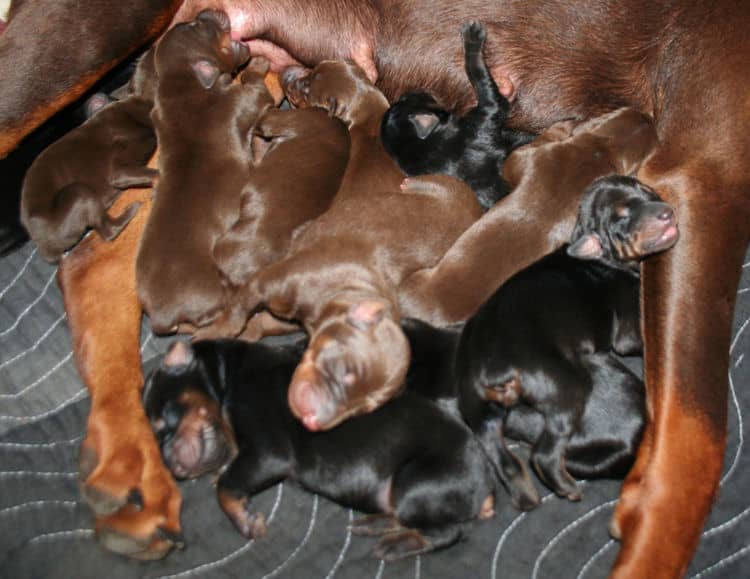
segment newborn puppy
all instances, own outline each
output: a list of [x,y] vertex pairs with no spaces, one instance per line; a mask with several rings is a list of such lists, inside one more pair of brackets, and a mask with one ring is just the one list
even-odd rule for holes
[[493,513],[495,481],[492,469],[467,426],[428,399],[408,391],[372,413],[351,419],[332,431],[311,434],[291,414],[287,405],[287,386],[304,349],[304,344],[280,347],[229,340],[175,343],[146,383],[143,397],[145,410],[160,443],[165,462],[177,478],[191,478],[222,469],[217,484],[218,502],[235,527],[247,538],[260,538],[266,531],[264,515],[253,508],[252,496],[285,479],[294,480],[306,489],[361,511],[377,514],[354,521],[352,531],[356,534],[381,536],[373,555],[389,560],[423,553],[451,545],[464,535],[466,523],[475,518],[489,518]]
[[266,112],[255,126],[252,139],[253,163],[249,180],[242,192],[241,207],[238,221],[215,242],[213,255],[218,267],[231,284],[238,286],[246,282],[253,273],[285,256],[295,230],[301,225],[323,213],[329,206],[340,184],[349,157],[349,138],[347,128],[339,119],[331,117],[321,108],[287,110],[272,109]]
[[140,61],[130,85],[130,95],[120,101],[105,105],[98,94],[87,101],[87,113],[92,117],[45,149],[32,164],[24,179],[21,203],[21,222],[37,245],[41,255],[50,262],[57,263],[64,252],[72,248],[90,227],[104,239],[111,240],[117,236],[137,212],[140,203],[132,203],[117,217],[111,218],[106,212],[124,188],[152,186],[157,173],[145,166],[156,149],[156,137],[150,118],[156,81],[151,50]]
[[481,205],[487,210],[497,201],[509,193],[510,188],[501,176],[503,163],[512,150],[531,141],[533,134],[507,129],[505,125],[510,103],[499,91],[487,68],[482,55],[486,32],[481,24],[473,21],[462,28],[465,57],[465,70],[476,95],[477,106],[459,118],[439,106],[433,97],[423,92],[407,93],[391,106],[384,116],[381,128],[381,137],[386,151],[393,156],[407,175],[445,173],[463,180],[474,190]]
[[249,179],[251,129],[263,112],[274,104],[262,80],[269,64],[263,59],[254,60],[241,77],[242,84],[232,84],[232,73],[249,59],[246,45],[232,40],[229,19],[225,12],[204,10],[194,21],[180,24],[170,29],[156,46],[154,58],[159,80],[152,117],[160,145],[159,171],[160,178],[150,216],[141,240],[136,266],[138,296],[155,332],[162,333],[174,331],[180,323],[200,325],[215,317],[224,303],[224,283],[213,259],[214,243],[238,220],[240,213],[240,193]]
[[289,402],[293,413],[311,430],[325,430],[356,414],[372,411],[400,391],[409,361],[408,343],[398,323],[403,312],[397,306],[396,289],[407,276],[436,262],[461,233],[482,214],[473,192],[464,183],[443,174],[406,179],[383,149],[379,137],[380,121],[389,104],[357,66],[341,61],[325,61],[310,71],[284,73],[286,93],[297,106],[326,108],[349,126],[351,143],[350,158],[339,189],[329,210],[296,233],[286,258],[261,270],[239,291],[232,306],[210,329],[197,334],[201,337],[238,336],[250,313],[263,306],[282,319],[299,321],[310,335],[310,344],[289,386]]
[[[585,466],[578,461],[603,456],[604,449],[590,448],[591,432],[610,434],[615,448],[605,451],[610,455],[601,468],[622,474],[636,451],[644,418],[644,395],[642,382],[613,356],[612,351],[622,355],[641,353],[638,274],[624,264],[617,268],[598,261],[583,261],[570,256],[593,244],[592,239],[606,240],[617,237],[621,243],[614,244],[606,260],[637,260],[676,242],[677,232],[671,209],[635,180],[614,176],[595,181],[585,193],[570,251],[561,248],[509,279],[465,325],[458,346],[456,370],[461,390],[459,398],[467,415],[474,414],[483,407],[476,400],[488,401],[510,409],[506,431],[534,443],[530,462],[543,482],[561,496],[577,501],[582,495],[567,465]],[[541,417],[528,412],[514,416],[517,405],[538,412]],[[614,422],[609,414],[617,412],[627,419]],[[576,444],[571,443],[576,431],[580,434]],[[470,425],[476,419],[466,416]],[[586,257],[595,258],[592,251]]]

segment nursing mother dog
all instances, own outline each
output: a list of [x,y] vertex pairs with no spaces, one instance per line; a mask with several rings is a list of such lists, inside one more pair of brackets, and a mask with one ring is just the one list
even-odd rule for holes
[[[295,61],[309,66],[330,58],[351,58],[361,66],[391,100],[409,90],[426,90],[459,113],[471,107],[471,88],[463,70],[458,30],[463,22],[476,19],[487,26],[487,63],[502,93],[512,101],[510,127],[537,131],[565,118],[584,119],[626,104],[654,116],[660,144],[636,175],[675,208],[682,238],[676,247],[642,265],[642,290],[648,423],[636,464],[625,481],[611,528],[622,543],[612,577],[677,577],[687,568],[718,485],[725,442],[730,328],[742,258],[747,248],[750,211],[750,111],[746,95],[750,94],[750,38],[746,35],[750,19],[746,2],[727,0],[600,0],[527,2],[508,0],[247,0],[209,1],[101,0],[96,11],[74,0],[26,0],[16,4],[0,40],[0,152],[7,155],[32,128],[74,99],[118,61],[158,36],[172,19],[189,20],[204,8],[223,8],[229,13],[236,36],[248,41],[252,54],[266,54],[278,70]],[[87,276],[98,275],[93,267],[65,290],[67,302],[86,299]],[[156,520],[164,502],[149,501],[150,484],[137,480],[148,510],[137,516]],[[119,330],[112,325],[90,327],[70,318],[72,328],[103,339]],[[149,463],[149,473],[164,481],[169,476],[162,466]],[[106,353],[89,353],[88,364],[108,364]],[[127,537],[129,514],[122,512],[117,526]],[[145,435],[131,439],[133,445],[154,446]],[[120,244],[121,252],[134,251],[128,244]]]

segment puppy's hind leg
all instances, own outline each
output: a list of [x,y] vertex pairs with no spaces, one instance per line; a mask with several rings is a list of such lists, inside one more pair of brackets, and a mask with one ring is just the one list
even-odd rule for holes
[[455,524],[419,530],[408,528],[385,535],[373,549],[373,556],[388,561],[393,561],[407,557],[414,556],[450,546],[455,543],[461,538],[463,525]]
[[463,524],[478,517],[483,509],[482,499],[492,494],[494,486],[486,462],[479,449],[471,446],[462,448],[456,447],[453,453],[444,452],[434,455],[424,455],[404,465],[393,477],[391,500],[396,519],[404,528],[384,535],[374,549],[373,555],[386,560],[394,560],[427,552],[449,546],[463,537]]
[[92,226],[104,240],[111,241],[117,237],[133,218],[136,214],[141,206],[141,202],[134,202],[129,205],[116,217],[110,217],[105,210],[99,214],[98,222]]
[[591,376],[582,369],[561,361],[554,369],[552,376],[547,378],[548,383],[532,389],[548,394],[536,403],[537,409],[544,415],[545,423],[543,431],[533,447],[530,459],[532,466],[542,481],[560,496],[576,501],[581,499],[581,492],[575,480],[565,468],[565,457],[572,435],[579,427],[585,407],[585,402],[591,390]]
[[475,92],[477,100],[477,107],[469,114],[479,114],[484,117],[495,117],[495,121],[501,126],[505,122],[510,105],[507,99],[502,96],[483,59],[483,49],[486,37],[486,30],[479,22],[470,22],[464,25],[461,32],[464,44],[465,62],[465,70]]
[[158,170],[144,166],[135,166],[131,167],[126,167],[113,171],[108,184],[117,189],[122,189],[148,187],[153,186],[159,175]]

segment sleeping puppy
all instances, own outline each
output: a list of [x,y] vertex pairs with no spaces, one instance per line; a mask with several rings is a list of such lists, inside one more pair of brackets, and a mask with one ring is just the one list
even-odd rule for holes
[[[569,470],[572,466],[578,474],[591,475],[588,465],[602,457],[601,469],[622,475],[636,452],[644,419],[644,394],[642,382],[613,356],[641,353],[638,274],[626,262],[642,259],[649,254],[666,249],[677,241],[677,229],[671,208],[659,200],[655,193],[631,178],[614,176],[596,180],[584,194],[574,238],[568,248],[556,251],[509,279],[464,326],[457,350],[456,371],[463,413],[471,426],[485,410],[487,401],[509,409],[505,432],[533,443],[530,461],[542,481],[560,496],[577,501],[582,495]],[[592,447],[593,436],[612,437],[609,449]],[[611,418],[615,412],[626,418],[620,422]],[[623,264],[616,269],[609,265],[613,260]],[[573,255],[591,259],[584,262]],[[517,415],[516,408],[525,408]]]
[[372,413],[352,419],[329,432],[311,433],[288,411],[287,387],[306,344],[278,347],[233,340],[187,343],[176,341],[144,386],[144,408],[157,436],[167,465],[177,478],[193,478],[208,472],[221,471],[217,484],[218,502],[238,531],[248,538],[260,538],[266,531],[264,515],[253,508],[252,496],[285,479],[294,480],[306,489],[358,510],[374,514],[353,522],[354,534],[382,536],[372,554],[388,561],[449,546],[463,536],[469,520],[493,516],[495,480],[492,468],[466,425],[427,398],[408,391]]
[[90,227],[104,239],[113,240],[134,216],[140,204],[132,203],[117,217],[111,218],[106,212],[125,188],[151,186],[158,173],[146,166],[156,147],[156,138],[150,117],[154,96],[156,79],[151,50],[142,57],[130,82],[130,96],[107,105],[100,94],[92,96],[86,103],[86,114],[92,116],[85,123],[71,131],[43,151],[32,164],[24,178],[21,202],[21,222],[37,245],[42,256],[55,264],[64,252],[72,248]]
[[160,145],[159,180],[152,210],[141,240],[136,266],[138,295],[155,333],[173,332],[181,322],[198,326],[213,318],[222,306],[224,298],[223,280],[214,262],[212,252],[216,240],[238,220],[240,213],[240,194],[249,177],[251,159],[250,146],[251,129],[262,113],[274,103],[262,80],[269,63],[263,59],[255,59],[241,77],[242,84],[232,84],[232,73],[249,59],[246,45],[232,40],[229,19],[225,12],[204,10],[194,21],[180,24],[169,30],[156,47],[154,58],[159,80],[152,117]]
[[252,139],[253,153],[253,165],[248,182],[243,189],[239,219],[214,245],[213,256],[219,269],[232,285],[240,286],[262,267],[283,258],[288,250],[294,231],[300,226],[323,213],[329,206],[340,184],[348,160],[349,138],[346,126],[321,108],[286,110],[271,109],[264,114],[255,126]]
[[385,148],[407,175],[445,173],[463,180],[474,190],[481,205],[487,210],[497,201],[509,193],[510,188],[501,176],[503,163],[512,150],[531,141],[533,134],[507,129],[505,125],[510,103],[499,91],[487,68],[482,55],[486,32],[481,24],[473,21],[462,28],[465,57],[465,69],[477,99],[477,106],[460,118],[441,108],[431,95],[421,92],[405,94],[386,111],[381,127],[381,137]]
[[[463,325],[439,328],[413,318],[402,319],[402,326],[409,340],[412,355],[407,380],[408,389],[434,398],[442,407],[463,417],[498,470],[498,475],[510,494],[514,507],[528,511],[538,505],[539,497],[524,462],[506,446],[506,438],[535,445],[545,431],[545,416],[533,407],[521,402],[507,408],[479,397],[473,389],[463,389],[460,402],[457,384],[462,376],[456,370],[457,350]],[[644,423],[644,390],[642,382],[608,352],[592,354],[586,357],[586,367],[592,373],[591,390],[583,402],[582,416],[567,445],[565,457],[565,468],[576,478],[622,478],[633,464]],[[488,343],[497,348],[500,341],[496,334],[488,334]],[[484,352],[492,358],[494,353],[489,346]]]

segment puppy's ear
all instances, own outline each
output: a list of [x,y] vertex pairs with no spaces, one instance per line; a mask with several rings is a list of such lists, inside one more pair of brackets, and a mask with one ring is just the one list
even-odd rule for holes
[[425,139],[433,132],[439,121],[438,115],[431,113],[417,113],[409,116],[410,120],[414,126],[417,136],[421,139]]
[[603,250],[601,240],[597,234],[590,233],[580,237],[571,243],[567,248],[567,254],[572,257],[585,260],[597,259],[603,256]]
[[203,87],[207,89],[213,86],[220,75],[220,70],[215,64],[207,60],[201,59],[191,64],[192,67],[198,79],[201,83]]
[[162,360],[162,364],[164,367],[171,368],[181,367],[189,365],[194,360],[194,352],[191,345],[187,342],[179,340],[172,344]]
[[387,304],[379,300],[364,300],[351,305],[347,313],[347,322],[352,325],[361,330],[366,330],[380,322],[383,318],[386,312]]

